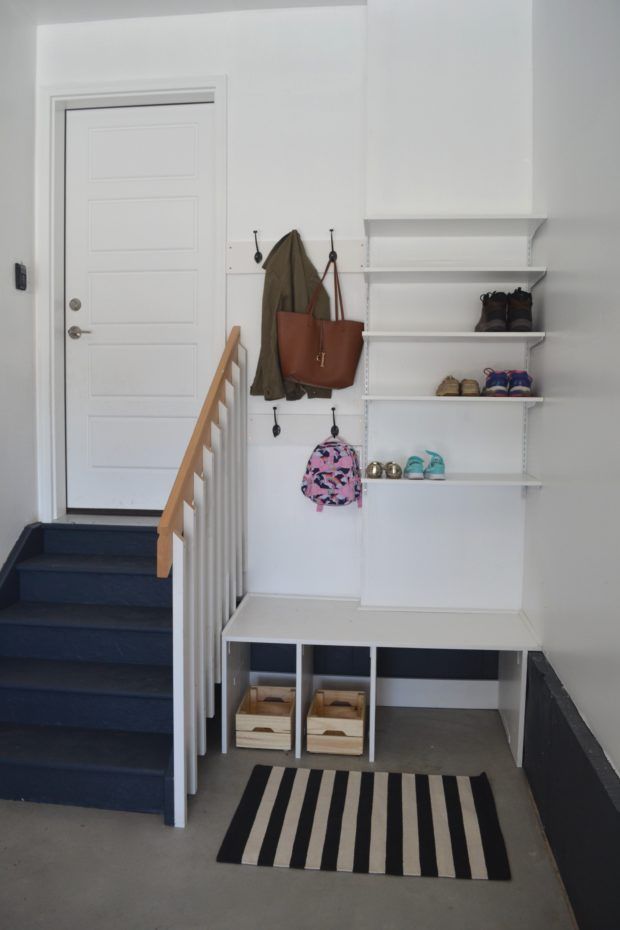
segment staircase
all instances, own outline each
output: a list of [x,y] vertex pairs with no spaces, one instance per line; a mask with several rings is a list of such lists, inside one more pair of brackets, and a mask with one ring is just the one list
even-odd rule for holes
[[173,820],[172,735],[172,580],[156,578],[156,528],[67,524],[36,524],[25,529],[0,575],[0,798],[161,813],[168,824]]

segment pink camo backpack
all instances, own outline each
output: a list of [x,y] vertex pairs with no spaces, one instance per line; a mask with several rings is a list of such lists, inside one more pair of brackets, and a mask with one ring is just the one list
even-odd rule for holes
[[302,482],[301,489],[302,493],[316,504],[319,512],[326,506],[345,506],[357,501],[358,507],[362,507],[362,490],[360,466],[355,449],[343,440],[330,438],[317,445],[310,456]]

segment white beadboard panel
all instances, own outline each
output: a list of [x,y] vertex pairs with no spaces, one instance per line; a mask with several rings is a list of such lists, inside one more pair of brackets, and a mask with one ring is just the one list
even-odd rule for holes
[[92,323],[100,325],[111,324],[172,324],[195,323],[198,281],[196,270],[174,270],[120,271],[91,272],[88,277],[89,296],[88,301],[89,318]]
[[[252,445],[275,446],[295,446],[307,449],[308,457],[313,447],[310,443],[317,437],[315,445],[324,438],[328,438],[332,422],[330,411],[324,410],[325,402],[322,402],[320,411],[310,412],[308,405],[304,405],[304,413],[290,413],[286,406],[279,406],[277,411],[278,421],[282,431],[275,440],[272,431],[274,420],[271,408],[260,413],[253,413],[248,420],[248,443]],[[339,437],[357,448],[359,455],[363,443],[364,427],[362,415],[337,414],[336,421],[340,431]]]
[[193,398],[196,394],[196,345],[144,345],[140,344],[114,345],[97,344],[90,347],[90,392],[93,397],[129,396],[134,397],[179,397]]
[[92,468],[113,469],[133,468],[146,469],[174,469],[178,467],[195,422],[193,418],[174,417],[96,417],[89,417],[88,426],[89,462]]
[[493,609],[516,610],[521,606],[523,547],[523,502],[520,488],[484,488],[444,487],[441,494],[402,495],[400,487],[384,486],[379,494],[370,492],[364,498],[365,518],[369,530],[364,557],[364,569],[362,577],[362,605],[404,606],[455,609]]
[[302,495],[300,488],[310,449],[305,446],[278,446],[275,441],[271,446],[250,446],[248,450],[248,467],[250,484],[248,521],[249,531],[247,588],[254,592],[355,597],[359,592],[361,512],[356,505],[326,509],[318,514],[314,505]]
[[[256,245],[253,238],[243,241],[227,242],[227,274],[264,274],[262,264],[267,256],[278,240],[272,238],[264,240],[260,237],[259,248],[263,257],[262,262],[255,262]],[[365,239],[340,239],[336,237],[334,245],[337,255],[338,269],[340,273],[360,273],[367,263],[367,243]],[[322,274],[326,266],[331,246],[329,237],[319,240],[304,240],[304,247],[309,258]]]
[[89,229],[90,251],[95,252],[162,251],[194,250],[197,243],[197,215],[198,205],[196,197],[162,197],[132,198],[91,202],[89,206]]
[[196,173],[196,161],[198,153],[198,136],[196,124],[177,125],[157,125],[154,113],[152,126],[131,127],[119,126],[102,129],[92,128],[89,133],[90,158],[89,163],[91,180],[128,180],[141,179],[194,177]]

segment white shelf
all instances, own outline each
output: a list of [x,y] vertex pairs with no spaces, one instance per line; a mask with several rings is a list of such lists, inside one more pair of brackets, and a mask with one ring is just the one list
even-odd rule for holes
[[467,283],[480,282],[486,284],[523,284],[532,289],[546,274],[546,268],[529,266],[509,267],[481,267],[450,265],[420,265],[418,266],[397,266],[391,267],[367,266],[362,269],[367,279],[389,283]]
[[441,611],[373,609],[360,608],[359,601],[309,597],[284,597],[248,594],[222,633],[224,643],[229,642],[405,648],[519,651],[539,649],[539,644],[525,616],[519,611]]
[[376,342],[457,342],[461,341],[465,342],[530,343],[536,345],[542,342],[545,337],[545,332],[489,332],[485,333],[475,332],[407,331],[365,331],[362,336],[366,340]]
[[364,218],[367,235],[380,236],[453,236],[522,236],[533,237],[539,228],[546,220],[545,216],[525,214],[484,215],[377,215]]
[[448,486],[515,487],[542,487],[542,482],[533,476],[528,474],[486,473],[447,473],[445,480],[429,479],[393,479],[381,478],[375,479],[363,478],[362,483],[366,486],[398,486],[402,485],[423,487]]
[[450,403],[463,404],[480,404],[492,407],[521,405],[530,406],[543,403],[544,398],[539,396],[521,397],[496,397],[480,396],[470,397],[461,395],[452,397],[429,395],[397,395],[369,394],[361,396],[363,401],[434,403],[446,404]]

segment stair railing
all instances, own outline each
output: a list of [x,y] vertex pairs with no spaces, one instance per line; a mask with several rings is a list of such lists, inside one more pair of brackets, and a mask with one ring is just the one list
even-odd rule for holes
[[187,816],[187,795],[197,793],[198,756],[206,754],[206,719],[215,715],[215,684],[221,682],[220,634],[244,592],[246,557],[247,491],[247,355],[240,341],[240,327],[235,326],[232,330],[186,450],[168,500],[158,525],[157,576],[164,578],[173,570],[173,726],[174,826],[185,827]]

